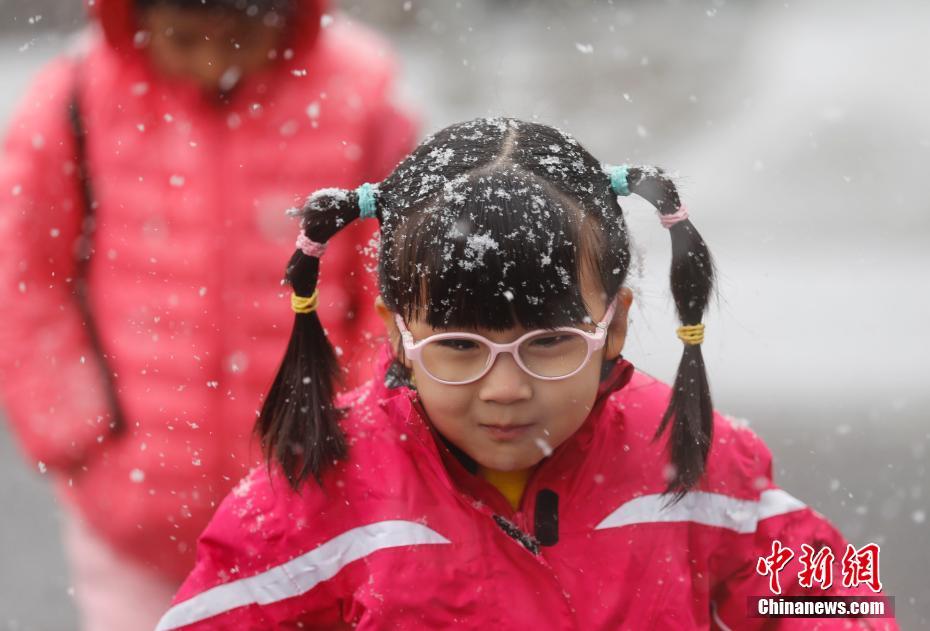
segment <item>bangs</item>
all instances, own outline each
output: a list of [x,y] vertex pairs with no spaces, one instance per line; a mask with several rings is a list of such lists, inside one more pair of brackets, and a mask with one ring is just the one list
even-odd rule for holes
[[583,212],[533,175],[514,168],[490,172],[482,170],[447,182],[439,194],[383,236],[396,256],[391,260],[382,260],[381,290],[389,306],[409,319],[421,317],[433,328],[481,328],[500,331],[519,326],[526,328],[552,328],[578,323],[589,317],[581,295],[581,260],[598,260],[587,244]]

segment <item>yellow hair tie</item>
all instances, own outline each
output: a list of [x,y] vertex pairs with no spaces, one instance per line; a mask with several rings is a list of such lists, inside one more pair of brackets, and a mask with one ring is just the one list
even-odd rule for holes
[[686,345],[699,345],[703,343],[705,326],[702,322],[698,324],[682,326],[677,329],[677,335]]
[[291,296],[291,305],[294,312],[298,314],[308,314],[317,310],[318,304],[318,295],[319,291],[317,288],[310,297],[305,297],[299,296],[294,293]]

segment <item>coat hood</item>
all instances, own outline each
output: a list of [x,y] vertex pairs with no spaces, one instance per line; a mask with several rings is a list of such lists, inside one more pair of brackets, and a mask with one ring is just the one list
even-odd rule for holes
[[[90,15],[100,23],[108,43],[117,50],[126,51],[133,50],[135,35],[138,29],[135,17],[135,0],[85,0]],[[329,4],[328,0],[294,0],[297,6],[295,19],[291,29],[293,47],[310,48],[315,44],[320,30],[321,19]]]

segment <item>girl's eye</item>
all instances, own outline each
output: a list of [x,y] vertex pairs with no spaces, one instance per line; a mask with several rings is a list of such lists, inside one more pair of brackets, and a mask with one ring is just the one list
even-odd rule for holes
[[568,340],[574,336],[568,335],[554,335],[550,336],[542,336],[534,338],[531,341],[532,346],[539,348],[550,348],[568,341]]
[[451,339],[446,339],[434,342],[444,348],[457,351],[467,351],[479,349],[478,343],[472,340],[459,338],[455,338]]

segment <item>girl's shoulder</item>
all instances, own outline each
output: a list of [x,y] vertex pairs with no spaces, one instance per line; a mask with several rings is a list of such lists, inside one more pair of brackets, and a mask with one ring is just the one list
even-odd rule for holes
[[372,479],[377,469],[383,477],[388,462],[397,467],[404,458],[401,453],[410,450],[405,432],[409,411],[409,399],[401,392],[393,392],[371,381],[337,397],[336,405],[342,412],[340,424],[348,448],[346,458],[325,468],[318,479],[311,476],[294,488],[281,468],[274,463],[256,467],[230,492],[215,514],[214,521],[222,531],[222,520],[228,520],[247,532],[270,537],[276,527],[300,530],[302,521],[293,522],[292,516],[297,513],[321,515],[337,513],[340,507],[357,501],[354,492],[376,482]]
[[[749,428],[746,421],[737,419],[715,410],[713,417],[712,442],[704,478],[700,485],[702,490],[755,499],[771,478],[771,452],[763,440]],[[647,374],[637,370],[627,385],[610,396],[607,407],[608,420],[630,451],[639,453],[644,463],[648,461],[668,463],[667,438],[668,430],[655,439],[672,393],[669,385]]]
[[279,556],[286,556],[288,551],[280,549],[289,527],[289,516],[306,514],[314,502],[315,493],[301,493],[293,490],[282,472],[275,466],[261,465],[254,469],[239,482],[220,504],[198,541],[198,569],[191,578],[200,584],[212,586],[235,580],[240,575],[251,575],[265,571],[277,563]]
[[204,585],[217,585],[236,578],[228,575],[228,567],[245,576],[260,574],[293,558],[296,552],[310,550],[366,523],[397,512],[398,503],[404,504],[398,489],[408,488],[418,441],[402,437],[406,416],[403,393],[390,393],[370,382],[340,397],[337,402],[344,412],[341,423],[348,447],[347,458],[329,465],[317,480],[312,475],[294,488],[281,468],[275,464],[257,466],[230,492],[220,505],[199,541],[201,561],[198,565],[198,574]]
[[53,129],[58,136],[70,134],[71,129],[68,117],[68,107],[76,85],[77,69],[80,59],[75,53],[64,53],[47,62],[30,81],[24,95],[18,101],[5,132],[7,138],[16,134],[21,134],[29,138],[31,152],[36,154],[41,147],[35,139],[44,138],[43,146],[56,146],[62,140],[58,137],[48,138]]

